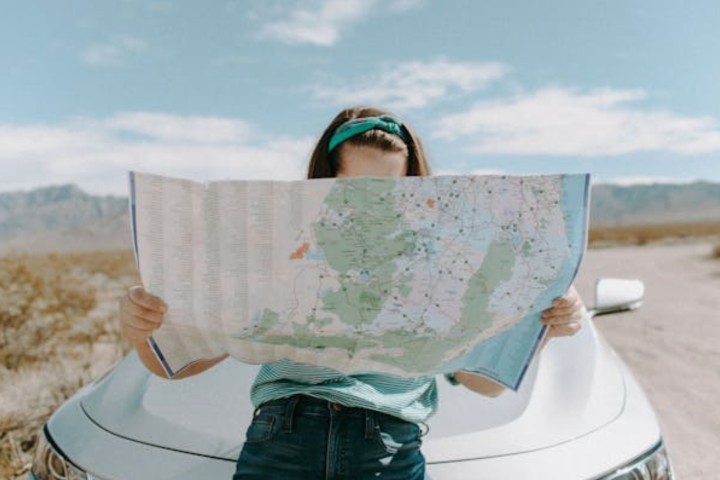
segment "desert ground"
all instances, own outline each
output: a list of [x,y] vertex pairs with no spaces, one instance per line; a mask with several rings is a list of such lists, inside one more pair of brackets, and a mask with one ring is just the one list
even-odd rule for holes
[[[596,318],[595,324],[629,366],[645,390],[659,417],[668,448],[679,479],[717,479],[720,468],[720,419],[714,407],[720,391],[720,252],[713,255],[713,246],[720,244],[720,238],[709,239],[590,249],[585,257],[576,285],[587,305],[592,306],[595,279],[602,277],[638,278],[646,284],[644,307],[634,312]],[[109,368],[129,350],[130,346],[120,340],[115,302],[128,286],[137,283],[131,252],[97,252],[84,254],[37,255],[0,257],[0,469],[0,479],[21,479],[27,474],[36,442],[36,434],[50,414],[75,391]]]

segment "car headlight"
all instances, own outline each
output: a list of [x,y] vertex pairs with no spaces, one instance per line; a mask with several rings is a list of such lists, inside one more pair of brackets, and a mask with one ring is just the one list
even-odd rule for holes
[[100,479],[87,473],[64,457],[54,445],[45,427],[41,432],[38,439],[38,444],[34,456],[31,469],[32,474],[39,480],[100,480]]
[[670,459],[662,442],[660,442],[653,448],[638,458],[619,468],[610,474],[601,477],[596,480],[672,480],[675,478]]

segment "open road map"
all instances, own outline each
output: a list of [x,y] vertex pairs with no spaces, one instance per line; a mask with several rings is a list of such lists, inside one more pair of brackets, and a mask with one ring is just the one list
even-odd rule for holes
[[420,376],[464,369],[484,374],[516,390],[544,332],[538,316],[571,286],[586,247],[589,175],[499,176],[361,177],[284,181],[220,181],[204,183],[130,171],[130,209],[136,260],[145,289],[163,298],[169,307],[163,326],[150,338],[151,345],[170,377],[198,359],[217,357],[226,352],[244,363],[265,363],[284,358],[331,368],[347,374],[373,370],[401,376]]

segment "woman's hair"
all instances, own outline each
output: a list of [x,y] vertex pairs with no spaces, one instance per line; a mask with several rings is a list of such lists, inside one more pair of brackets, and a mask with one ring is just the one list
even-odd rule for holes
[[307,179],[335,177],[341,168],[340,160],[343,144],[374,147],[387,152],[407,152],[407,176],[428,176],[431,172],[422,146],[418,137],[407,125],[403,124],[409,138],[407,142],[397,135],[375,128],[354,136],[346,140],[332,151],[328,153],[328,148],[330,140],[338,126],[352,119],[376,116],[387,115],[396,118],[394,115],[382,109],[371,107],[353,107],[342,110],[327,127],[318,141],[311,156],[307,175]]

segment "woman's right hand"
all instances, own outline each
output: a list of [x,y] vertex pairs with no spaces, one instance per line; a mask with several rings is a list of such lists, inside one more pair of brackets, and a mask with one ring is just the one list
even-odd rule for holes
[[129,288],[127,294],[120,299],[119,304],[119,309],[121,325],[121,335],[135,345],[142,343],[157,329],[161,326],[163,320],[164,314],[167,310],[167,306],[163,300],[156,296],[149,293],[141,286],[134,286]]

